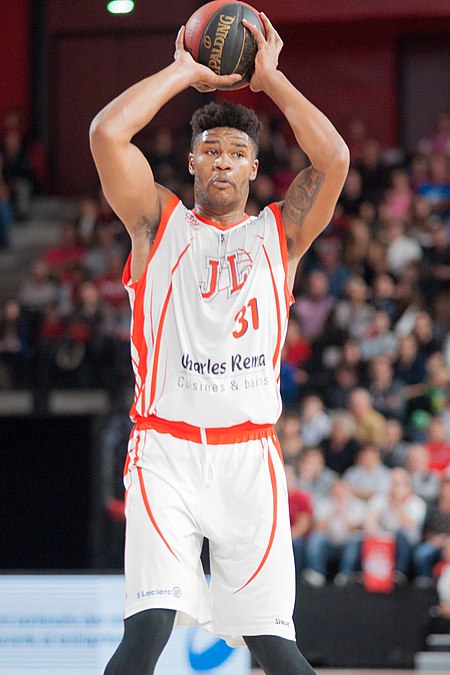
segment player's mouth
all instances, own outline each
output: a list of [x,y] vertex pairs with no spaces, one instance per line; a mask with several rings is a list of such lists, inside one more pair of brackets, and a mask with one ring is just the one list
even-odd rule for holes
[[226,189],[230,187],[233,187],[233,184],[231,180],[224,176],[217,176],[212,179],[211,184],[215,187],[219,189]]

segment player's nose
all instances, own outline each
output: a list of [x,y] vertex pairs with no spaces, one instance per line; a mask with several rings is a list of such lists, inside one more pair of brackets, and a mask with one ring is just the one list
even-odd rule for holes
[[221,169],[224,170],[231,168],[232,164],[231,160],[231,156],[227,152],[223,151],[221,153],[217,155],[215,159],[215,163],[216,167]]

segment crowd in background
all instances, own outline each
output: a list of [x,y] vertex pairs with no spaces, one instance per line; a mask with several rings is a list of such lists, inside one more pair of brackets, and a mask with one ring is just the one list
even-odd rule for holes
[[[344,134],[353,162],[330,224],[303,259],[296,280],[286,342],[282,354],[281,388],[285,408],[277,429],[286,464],[297,569],[305,583],[320,586],[333,578],[338,586],[354,582],[360,569],[363,533],[388,530],[396,540],[396,579],[400,583],[408,577],[423,587],[431,583],[450,536],[450,115],[442,112],[428,136],[420,140],[413,154],[385,148],[371,136],[362,120],[352,120]],[[77,219],[61,224],[60,241],[37,258],[16,297],[5,300],[0,315],[0,388],[11,388],[106,387],[113,396],[132,387],[129,359],[129,304],[120,276],[130,247],[126,232],[100,194],[80,200]],[[0,246],[9,247],[12,220],[27,219],[33,192],[45,181],[40,152],[19,134],[17,117],[6,124],[0,146]],[[258,177],[252,184],[246,212],[253,216],[271,201],[282,200],[288,185],[308,161],[277,121],[263,116]],[[177,136],[166,127],[157,129],[143,146],[157,180],[177,193],[188,206],[192,206],[193,192],[186,168],[187,135]]]

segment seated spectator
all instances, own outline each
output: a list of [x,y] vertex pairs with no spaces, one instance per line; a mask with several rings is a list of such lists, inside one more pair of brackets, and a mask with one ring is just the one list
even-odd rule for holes
[[349,408],[355,420],[355,438],[362,444],[374,445],[380,447],[384,440],[385,436],[386,418],[374,409],[372,398],[368,390],[363,388],[357,388],[350,394],[349,401]]
[[435,220],[431,229],[431,245],[425,251],[421,276],[424,296],[429,301],[441,293],[445,293],[448,290],[450,281],[450,234],[448,229],[441,220]]
[[301,432],[300,419],[298,414],[291,412],[284,412],[277,423],[277,431],[284,459],[287,461],[298,458],[303,447],[303,440]]
[[329,408],[333,409],[346,408],[348,401],[349,394],[359,385],[359,378],[358,371],[353,367],[343,364],[339,364],[333,372],[334,379],[326,389],[325,394],[325,399]]
[[357,340],[361,338],[365,335],[371,320],[373,313],[373,309],[368,303],[368,288],[362,277],[352,277],[346,282],[345,289],[346,298],[338,302],[332,314],[332,326],[343,334]]
[[35,313],[42,316],[46,308],[57,302],[58,296],[58,289],[54,279],[51,278],[48,264],[43,259],[37,259],[32,265],[31,270],[31,274],[25,278],[19,293],[19,298],[24,310]]
[[433,570],[435,565],[442,559],[443,549],[450,540],[450,478],[443,478],[440,484],[437,503],[429,505],[426,516],[424,526],[424,534],[423,541],[416,548],[413,553],[414,569],[417,576],[416,585],[425,587],[431,584],[433,577]]
[[445,215],[448,211],[448,206],[450,197],[449,158],[442,153],[433,153],[429,159],[429,179],[417,185],[417,193],[422,196],[430,203],[433,213],[440,215]]
[[84,246],[81,242],[77,230],[76,225],[72,223],[66,223],[61,226],[60,230],[59,243],[47,249],[44,253],[43,259],[47,264],[52,274],[59,280],[64,278],[71,266],[75,263],[80,263],[84,258],[86,251]]
[[417,241],[405,233],[405,225],[403,221],[399,219],[391,219],[386,223],[385,234],[387,245],[388,270],[395,278],[399,278],[406,266],[412,261],[420,261],[422,254],[422,250]]
[[351,272],[347,265],[343,264],[342,259],[342,246],[340,241],[335,238],[327,237],[318,239],[314,247],[314,251],[316,255],[316,261],[313,269],[317,269],[325,273],[328,279],[330,294],[339,299],[343,297],[347,279],[350,277]]
[[419,140],[418,145],[418,149],[421,154],[430,155],[433,153],[440,153],[450,155],[450,115],[444,111],[436,115],[434,122],[434,127],[430,134]]
[[17,220],[27,220],[30,214],[31,200],[36,182],[36,178],[26,144],[22,117],[19,111],[11,110],[6,113],[3,133],[0,145],[0,151],[3,156],[3,174],[5,182],[10,192],[14,208],[14,213]]
[[372,285],[372,296],[370,304],[376,309],[374,310],[385,312],[391,318],[391,323],[396,315],[395,293],[396,289],[395,284],[391,275],[387,274],[381,274],[376,276]]
[[314,502],[328,496],[331,484],[338,478],[338,474],[325,466],[325,462],[323,454],[320,448],[314,448],[310,447],[304,449],[300,455],[298,462],[298,488],[310,494]]
[[393,417],[403,420],[405,408],[405,402],[403,396],[404,385],[394,378],[393,368],[388,357],[381,355],[371,360],[369,366],[370,379],[369,392],[373,401],[373,407],[386,418]]
[[382,532],[389,532],[394,535],[396,544],[395,562],[396,582],[403,583],[407,578],[411,560],[411,556],[415,546],[420,542],[426,510],[426,505],[423,499],[413,493],[411,483],[411,477],[404,468],[395,468],[391,470],[389,492],[376,494],[369,500],[365,523],[366,531],[371,535],[376,535]]
[[94,238],[84,258],[83,263],[90,275],[90,279],[95,281],[97,278],[108,274],[108,266],[109,262],[112,257],[118,258],[123,263],[125,257],[123,249],[116,239],[116,223],[102,223],[96,228]]
[[379,310],[373,314],[370,322],[367,328],[365,335],[360,338],[359,342],[361,354],[361,358],[366,361],[383,355],[391,359],[396,355],[397,338],[391,330],[391,321],[388,314]]
[[363,185],[361,175],[357,168],[350,168],[340,196],[338,202],[343,208],[346,214],[357,216],[361,204],[364,200],[362,190]]
[[414,197],[414,193],[411,188],[408,173],[404,170],[398,169],[393,171],[390,177],[390,187],[387,191],[385,197],[385,210],[386,214],[389,219],[403,219],[408,216]]
[[14,298],[10,298],[5,301],[1,309],[0,316],[0,386],[17,389],[29,386],[29,368],[30,350],[29,339],[23,319],[23,314],[19,302]]
[[329,436],[322,441],[321,448],[324,454],[325,462],[327,466],[338,474],[341,475],[350,467],[354,464],[355,457],[359,449],[359,445],[354,436],[355,426],[353,418],[347,410],[333,410],[330,415],[331,427]]
[[303,335],[305,339],[312,341],[321,336],[326,323],[336,301],[334,297],[329,293],[329,286],[327,276],[319,270],[314,270],[308,275],[306,283],[306,293],[298,298],[294,304],[292,309],[299,319]]
[[374,496],[388,492],[391,472],[381,461],[381,454],[379,450],[376,446],[366,444],[361,447],[356,456],[356,463],[345,471],[343,475],[344,481],[348,484],[351,491],[354,496],[365,501],[369,500]]
[[386,420],[385,436],[381,446],[381,454],[383,462],[388,468],[400,467],[404,468],[406,456],[409,445],[404,439],[404,431],[402,423],[397,419],[391,418]]
[[[343,260],[346,265],[353,271],[355,275],[362,275],[364,270],[364,264],[371,241],[371,230],[367,221],[361,216],[355,216],[350,218],[348,227],[344,236],[344,243]],[[361,202],[359,209],[360,212],[366,208],[367,202]]]
[[322,440],[328,436],[330,431],[330,421],[328,415],[325,411],[323,402],[317,395],[310,395],[304,398],[300,406],[301,413],[300,418],[301,429],[303,440],[306,446],[310,447],[319,445]]
[[362,191],[363,199],[376,202],[380,200],[388,186],[389,178],[389,172],[388,168],[383,161],[383,155],[381,143],[376,139],[372,138],[368,138],[364,144],[361,160],[359,161],[357,166],[362,178]]
[[446,436],[446,429],[444,419],[438,416],[434,416],[430,418],[427,426],[425,439],[423,443],[429,452],[430,460],[430,468],[438,472],[444,472],[450,465],[450,440]]
[[353,496],[347,484],[340,479],[331,484],[329,497],[316,502],[314,506],[314,524],[313,529],[309,536],[306,547],[306,567],[303,572],[302,579],[308,584],[316,587],[323,586],[326,582],[327,576],[330,572],[330,563],[334,561],[337,566],[337,573],[334,579],[335,585],[342,586],[347,584],[356,570],[359,561],[362,530],[366,507],[364,502]]
[[418,350],[418,346],[416,338],[412,335],[400,335],[398,339],[398,357],[394,364],[394,374],[396,379],[408,386],[422,384],[426,378],[426,365],[424,356]]
[[82,243],[87,246],[90,246],[94,239],[94,236],[99,223],[100,213],[100,206],[96,200],[88,198],[83,198],[78,205],[78,213],[76,219],[76,226]]
[[10,247],[11,243],[11,231],[13,216],[13,211],[10,196],[10,191],[4,179],[3,170],[3,158],[0,151],[0,249],[6,249]]
[[426,311],[419,311],[415,317],[413,333],[417,343],[419,353],[423,354],[427,358],[440,350],[441,346],[440,341],[436,339],[434,335],[433,324],[430,314]]
[[415,443],[410,445],[407,451],[405,461],[405,467],[410,474],[414,493],[421,497],[425,502],[430,503],[435,501],[438,495],[440,480],[437,473],[430,471],[429,464],[429,453],[426,447],[421,444]]
[[300,576],[305,564],[305,552],[307,537],[311,529],[313,508],[311,499],[309,494],[298,489],[297,484],[297,477],[295,465],[289,463],[285,463],[285,468],[287,484],[290,522],[295,564],[297,577]]

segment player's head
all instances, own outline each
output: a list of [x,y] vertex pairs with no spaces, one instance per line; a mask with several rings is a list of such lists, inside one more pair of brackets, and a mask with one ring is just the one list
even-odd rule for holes
[[259,137],[261,129],[261,123],[254,111],[240,104],[235,104],[225,101],[219,104],[215,102],[211,102],[196,110],[191,119],[192,137],[191,150],[195,142],[204,131],[219,127],[226,127],[242,131],[247,134],[253,145],[255,157],[257,156],[259,147]]
[[189,171],[194,177],[194,188],[196,207],[214,215],[224,215],[238,213],[244,210],[249,195],[249,183],[256,178],[258,166],[257,152],[260,123],[254,112],[246,107],[225,102],[221,104],[212,102],[196,111],[191,121],[192,131],[192,145],[189,157]]

